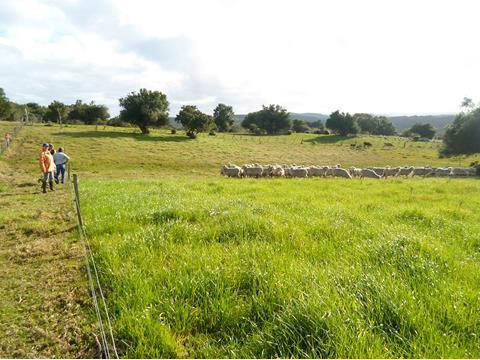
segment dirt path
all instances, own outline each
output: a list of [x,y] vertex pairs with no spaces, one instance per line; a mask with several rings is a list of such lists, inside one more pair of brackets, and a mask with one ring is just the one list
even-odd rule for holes
[[36,180],[40,174],[26,172],[19,164],[28,160],[29,165],[37,159],[35,149],[24,150],[21,139],[0,158],[0,335],[0,357],[19,357],[26,358],[49,357],[75,358],[82,357],[96,357],[96,348],[92,331],[91,305],[84,270],[83,250],[76,234],[75,219],[69,189],[65,186],[57,186],[57,191],[44,194],[40,193],[40,187]]

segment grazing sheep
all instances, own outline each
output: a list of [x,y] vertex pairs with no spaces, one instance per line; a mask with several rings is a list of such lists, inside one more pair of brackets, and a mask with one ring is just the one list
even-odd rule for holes
[[354,177],[360,177],[361,175],[361,173],[362,169],[354,167],[350,167],[349,170],[351,176]]
[[243,173],[243,172],[242,168],[239,167],[234,165],[226,166],[228,165],[223,165],[221,168],[221,175],[224,175],[228,177],[242,177]]
[[432,172],[432,168],[430,167],[414,167],[412,173],[412,177],[415,176],[426,176]]
[[318,166],[311,166],[307,169],[308,171],[308,176],[311,177],[323,177],[325,174],[325,172],[323,168]]
[[352,179],[352,177],[348,171],[345,169],[336,167],[332,169],[333,175],[335,177],[341,177],[349,179]]
[[308,170],[305,168],[290,168],[290,173],[292,177],[299,177],[304,178],[308,177]]
[[391,167],[386,167],[384,170],[383,175],[386,179],[387,178],[390,176],[398,176],[400,172],[400,167],[390,168]]
[[378,175],[381,177],[383,176],[386,168],[382,167],[371,167],[367,168],[373,171]]
[[399,172],[398,175],[399,176],[405,176],[407,177],[411,175],[413,171],[414,168],[412,167],[402,167]]
[[285,172],[284,168],[278,165],[274,166],[273,165],[270,171],[270,176],[275,177],[285,177]]
[[361,173],[360,177],[363,178],[365,177],[368,178],[380,179],[382,177],[376,173],[376,172],[371,169],[361,169]]
[[475,176],[476,174],[476,169],[472,167],[473,168],[461,168],[455,167],[457,168],[452,168],[451,175],[456,176]]
[[429,176],[442,177],[451,175],[452,171],[452,168],[450,167],[446,168],[432,168],[432,171],[427,175]]
[[244,172],[245,176],[252,177],[261,177],[263,173],[263,167],[257,164],[253,165],[244,165],[242,168]]

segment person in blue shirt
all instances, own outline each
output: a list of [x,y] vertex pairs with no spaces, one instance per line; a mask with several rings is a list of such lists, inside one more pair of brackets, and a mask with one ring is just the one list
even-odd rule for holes
[[53,154],[53,159],[56,166],[55,181],[58,185],[59,181],[59,177],[61,174],[61,182],[63,185],[65,174],[66,164],[70,159],[70,157],[64,153],[62,148],[59,148],[57,152]]

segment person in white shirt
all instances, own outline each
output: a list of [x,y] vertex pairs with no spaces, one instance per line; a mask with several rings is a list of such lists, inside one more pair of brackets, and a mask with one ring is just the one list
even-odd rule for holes
[[70,159],[70,157],[64,153],[62,148],[59,148],[57,152],[53,155],[53,159],[56,166],[55,181],[58,185],[59,181],[59,175],[61,175],[61,182],[63,185],[64,181],[66,164]]

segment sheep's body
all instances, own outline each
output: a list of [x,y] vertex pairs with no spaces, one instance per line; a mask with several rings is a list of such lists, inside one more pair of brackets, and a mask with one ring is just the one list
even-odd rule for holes
[[411,175],[413,171],[414,168],[412,167],[401,167],[399,171],[398,176],[405,176],[407,177]]
[[261,177],[263,174],[263,167],[259,165],[245,165],[244,164],[243,169],[245,176],[250,177]]
[[290,173],[292,177],[297,177],[304,178],[308,177],[308,170],[305,168],[290,168]]
[[462,168],[454,167],[456,168],[452,168],[451,175],[456,176],[472,176],[476,175],[476,169],[474,168]]
[[361,177],[361,176],[362,169],[361,168],[351,167],[350,166],[349,171],[351,176],[354,177]]
[[382,177],[376,173],[376,172],[371,169],[361,169],[361,178],[370,178],[379,179]]
[[221,175],[224,175],[228,177],[242,177],[243,173],[243,172],[242,168],[239,167],[234,165],[232,166],[228,166],[224,165],[221,169]]
[[400,168],[398,167],[393,168],[387,167],[386,167],[383,173],[383,176],[386,178],[390,176],[398,176],[400,172]]
[[345,169],[341,168],[334,168],[332,169],[333,173],[333,176],[336,177],[340,177],[350,179],[352,179],[352,177],[349,172]]
[[427,167],[415,167],[412,172],[412,176],[426,176],[431,173],[432,169],[433,168]]

